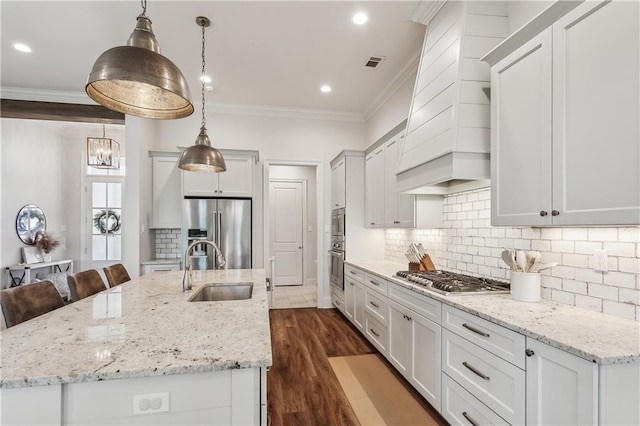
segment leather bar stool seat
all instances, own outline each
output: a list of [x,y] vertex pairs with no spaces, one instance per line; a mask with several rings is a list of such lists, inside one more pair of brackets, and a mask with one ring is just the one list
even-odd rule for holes
[[110,287],[114,287],[115,286],[131,280],[131,279],[124,265],[120,264],[116,264],[103,268],[104,272]]
[[11,327],[28,320],[39,316],[64,306],[64,302],[60,294],[52,282],[46,280],[2,290],[0,293],[0,303],[7,328]]
[[75,302],[107,289],[107,288],[98,271],[92,269],[72,274],[67,277],[72,301]]

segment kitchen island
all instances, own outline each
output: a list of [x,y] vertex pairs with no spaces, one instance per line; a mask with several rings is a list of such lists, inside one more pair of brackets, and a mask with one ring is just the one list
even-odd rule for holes
[[[266,369],[272,362],[267,296],[264,270],[222,270],[218,271],[193,271],[193,290],[182,292],[182,272],[157,273],[141,277],[13,327],[0,333],[2,349],[0,376],[1,415],[2,424],[174,424],[183,423],[230,424],[257,424],[266,418]],[[251,299],[210,302],[188,302],[201,284],[253,282],[253,293]]]

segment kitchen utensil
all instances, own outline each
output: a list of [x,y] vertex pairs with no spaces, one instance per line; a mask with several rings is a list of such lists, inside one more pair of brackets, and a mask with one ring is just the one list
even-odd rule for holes
[[515,271],[516,266],[513,261],[512,258],[511,251],[505,249],[502,253],[502,258],[505,263],[508,267],[509,265],[510,270]]
[[530,271],[531,272],[540,272],[540,271],[554,267],[558,265],[558,262],[552,262],[548,263],[535,263],[532,267]]
[[521,272],[527,272],[527,265],[526,254],[523,250],[518,250],[516,253],[516,262],[518,267]]
[[510,250],[510,254],[512,262],[513,266],[514,265],[513,269],[514,271],[518,271],[518,268],[516,260],[516,253],[515,249],[511,249],[513,250]]
[[536,251],[529,251],[526,253],[527,267],[527,268],[525,272],[529,272],[535,263],[539,262],[541,258],[541,256],[540,252]]

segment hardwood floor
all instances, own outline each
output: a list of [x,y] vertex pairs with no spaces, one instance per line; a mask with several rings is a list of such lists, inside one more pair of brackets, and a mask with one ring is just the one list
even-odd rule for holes
[[[270,311],[273,356],[273,365],[267,375],[268,413],[272,426],[305,425],[360,425],[328,361],[329,357],[374,353],[378,351],[335,309],[327,309],[305,308],[306,309],[283,309]],[[418,396],[421,403],[442,425],[446,424],[432,408]],[[391,368],[394,373],[415,396],[419,395]]]

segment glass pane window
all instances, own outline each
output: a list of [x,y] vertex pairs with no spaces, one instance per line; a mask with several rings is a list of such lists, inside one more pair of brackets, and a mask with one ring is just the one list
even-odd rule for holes
[[92,217],[92,225],[91,229],[92,239],[92,260],[101,260],[106,261],[117,260],[121,260],[121,228],[122,224],[121,220],[122,214],[121,205],[122,183],[116,182],[92,182],[92,207],[91,211]]

